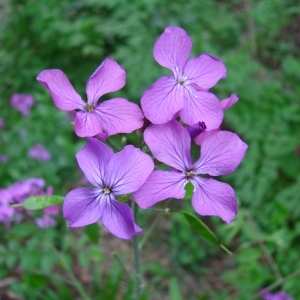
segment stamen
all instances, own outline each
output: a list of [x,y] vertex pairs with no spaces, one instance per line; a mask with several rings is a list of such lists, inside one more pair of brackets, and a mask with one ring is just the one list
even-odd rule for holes
[[87,113],[88,112],[92,112],[94,109],[92,105],[93,104],[91,104],[88,102],[87,101],[86,108]]
[[191,177],[196,175],[197,174],[193,171],[187,171],[186,174],[187,177]]
[[104,194],[110,194],[111,192],[110,188],[106,187],[105,186],[103,190]]

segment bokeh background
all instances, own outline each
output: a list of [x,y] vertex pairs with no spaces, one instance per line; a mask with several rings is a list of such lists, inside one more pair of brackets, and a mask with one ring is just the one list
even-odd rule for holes
[[[0,154],[7,157],[0,162],[0,188],[6,188],[17,181],[34,177],[44,179],[47,186],[53,186],[55,195],[64,195],[75,187],[85,185],[74,155],[86,143],[75,135],[68,115],[55,107],[47,90],[34,79],[44,69],[56,68],[64,71],[79,94],[85,99],[85,85],[88,78],[106,57],[111,57],[126,69],[127,77],[126,86],[120,91],[104,96],[102,101],[118,95],[137,103],[146,88],[161,76],[171,74],[155,62],[152,52],[155,41],[167,25],[180,26],[188,32],[193,41],[192,57],[205,52],[223,60],[227,68],[227,78],[219,82],[212,90],[221,100],[236,92],[240,101],[226,112],[222,128],[238,133],[249,146],[245,159],[234,174],[221,178],[234,187],[239,203],[239,215],[229,226],[214,217],[202,218],[218,235],[226,246],[233,252],[232,256],[197,235],[180,214],[164,215],[156,222],[156,227],[142,249],[144,299],[249,299],[268,286],[275,284],[272,292],[284,290],[295,299],[300,299],[299,271],[300,267],[300,83],[300,6],[298,0],[232,0],[228,1],[176,0],[84,0],[1,0],[0,7],[0,116],[5,122],[0,132]],[[133,272],[131,242],[122,241],[107,233],[103,227],[94,226],[69,231],[60,213],[56,218],[56,226],[40,230],[35,224],[32,216],[26,216],[20,223],[14,222],[8,228],[0,223],[0,299],[80,299],[80,286],[85,288],[91,299],[134,299],[133,284],[116,257],[115,252],[128,270]],[[31,94],[35,100],[29,114],[24,116],[10,104],[13,93]],[[42,144],[51,154],[51,160],[39,161],[28,157],[29,150],[36,144]],[[138,223],[144,228],[143,237],[159,213],[154,211],[142,211]],[[122,136],[113,137],[115,143],[137,143],[137,133],[132,133],[121,140]],[[189,201],[172,201],[169,205],[193,212]]]

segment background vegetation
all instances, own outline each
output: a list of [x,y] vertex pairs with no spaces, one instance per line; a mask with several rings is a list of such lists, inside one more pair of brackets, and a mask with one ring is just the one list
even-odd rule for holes
[[[272,292],[284,290],[295,299],[300,299],[299,277],[285,278],[300,269],[300,207],[299,203],[300,185],[300,8],[297,0],[248,0],[214,1],[194,0],[187,1],[153,0],[141,1],[109,0],[50,0],[3,0],[0,5],[0,117],[6,123],[0,131],[0,153],[8,156],[7,162],[0,162],[0,188],[5,188],[19,180],[34,177],[44,178],[48,187],[53,185],[55,194],[64,195],[73,188],[80,185],[82,176],[74,156],[86,141],[76,138],[66,114],[55,107],[47,91],[34,79],[43,69],[57,68],[64,71],[77,91],[85,98],[85,82],[106,56],[115,59],[127,72],[126,87],[114,94],[138,103],[142,94],[156,79],[169,72],[154,61],[152,53],[154,42],[168,25],[180,26],[189,33],[193,41],[192,56],[205,52],[222,59],[228,69],[227,78],[218,83],[213,91],[221,100],[236,92],[240,101],[226,112],[222,128],[237,132],[249,146],[245,159],[235,173],[222,179],[234,186],[239,202],[239,215],[228,227],[216,218],[201,218],[215,230],[234,255],[230,256],[196,234],[181,215],[162,216],[142,251],[144,299],[248,299],[273,283],[277,283]],[[132,258],[131,243],[118,240],[101,227],[100,240],[97,226],[68,231],[64,220],[58,215],[56,227],[43,230],[37,228],[30,217],[7,228],[0,224],[0,298],[7,299],[70,299],[79,297],[82,286],[92,299],[133,299],[133,285],[127,274],[117,260],[121,259],[128,270],[132,272]],[[23,116],[10,105],[12,93],[32,94],[36,102],[29,115]],[[43,162],[29,159],[27,153],[36,142],[42,144],[51,154],[51,160]],[[138,222],[144,229],[143,237],[159,213],[146,210]],[[192,212],[190,201],[170,203]],[[134,133],[126,137],[128,142],[135,143],[138,137]],[[112,95],[107,95],[102,99],[109,99]]]

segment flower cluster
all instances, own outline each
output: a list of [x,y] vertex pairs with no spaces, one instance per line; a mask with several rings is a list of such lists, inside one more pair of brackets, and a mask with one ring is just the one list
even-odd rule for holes
[[[71,112],[75,117],[75,133],[80,137],[88,137],[88,143],[75,155],[79,165],[88,180],[95,188],[78,188],[68,193],[63,204],[63,214],[71,227],[80,227],[96,222],[100,219],[110,232],[120,238],[129,239],[142,230],[135,222],[132,210],[122,196],[132,193],[134,201],[144,210],[160,201],[170,198],[182,199],[185,195],[185,186],[189,181],[194,187],[192,205],[197,213],[204,216],[217,216],[227,223],[231,222],[237,214],[237,204],[233,187],[209,177],[225,175],[234,172],[245,155],[247,145],[234,133],[220,130],[225,110],[238,101],[236,93],[221,101],[209,90],[221,79],[226,77],[226,69],[222,61],[208,54],[203,54],[189,59],[193,42],[184,29],[169,26],[157,40],[154,46],[154,58],[162,66],[172,70],[172,76],[163,76],[144,92],[141,98],[141,107],[122,98],[116,98],[98,103],[99,98],[105,94],[119,90],[125,85],[125,71],[112,58],[106,58],[89,79],[86,87],[87,101],[82,100],[80,95],[75,91],[65,74],[59,69],[43,70],[36,79],[49,91],[54,103],[59,109]],[[130,144],[116,154],[103,142],[107,137],[119,133],[130,133],[137,129],[144,134],[144,140],[155,159],[170,167],[169,171],[154,170],[153,158]],[[190,152],[192,140],[201,148],[201,156],[193,162]]]
[[[48,187],[44,193],[44,189],[45,183],[43,179],[39,178],[33,178],[23,181],[19,181],[5,189],[0,189],[0,222],[4,223],[8,227],[12,221],[20,222],[23,217],[23,213],[29,215],[33,212],[24,210],[19,207],[12,207],[11,205],[23,203],[25,199],[31,196],[40,195],[52,195],[53,191],[53,187]],[[59,208],[56,204],[56,206],[49,207],[43,211],[43,218],[36,218],[36,223],[39,227],[43,228],[56,225],[55,220],[50,216],[59,214]]]

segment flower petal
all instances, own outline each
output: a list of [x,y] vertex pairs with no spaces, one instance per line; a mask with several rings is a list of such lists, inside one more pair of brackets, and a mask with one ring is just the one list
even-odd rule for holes
[[104,207],[108,197],[106,195],[102,194],[99,195],[99,193],[96,189],[82,188],[78,188],[73,190],[66,195],[63,205],[63,217],[68,220],[69,228],[86,226],[87,225],[94,223],[100,219],[102,215]]
[[133,213],[128,205],[117,201],[115,199],[111,199],[110,201],[106,203],[102,218],[101,219],[103,224],[111,233],[120,238],[131,240],[132,236],[138,234],[143,230],[135,224],[134,219]]
[[195,144],[201,147],[203,142],[205,139],[207,137],[212,134],[216,132],[219,132],[220,130],[220,128],[216,128],[218,129],[215,129],[208,131],[203,132],[196,137],[194,139]]
[[94,138],[89,138],[87,143],[76,155],[77,160],[80,167],[83,172],[90,183],[95,186],[103,186],[104,184],[103,182],[109,161],[114,154],[114,152],[105,144]]
[[219,127],[223,119],[224,113],[221,105],[218,99],[214,94],[204,91],[198,91],[190,87],[186,87],[185,92],[185,101],[184,106],[180,112],[180,116],[182,120],[185,124],[192,125],[196,124],[198,122],[204,122],[208,131]]
[[97,135],[101,133],[103,133],[102,127],[101,120],[99,116],[95,111],[91,112],[80,111],[76,113],[75,124],[74,126],[76,135],[80,137],[92,137]]
[[196,174],[208,174],[214,176],[224,175],[232,173],[235,170],[242,160],[248,147],[236,134],[231,132],[225,131],[220,131],[210,135],[206,137],[202,144],[201,151],[201,156],[194,164]]
[[154,83],[150,88],[146,90],[141,99],[141,105],[146,118],[150,120],[153,124],[163,124],[171,120],[178,111],[183,107],[184,103],[184,87],[177,83],[174,77],[163,76]]
[[40,73],[36,79],[45,87],[49,90],[54,103],[59,109],[67,111],[71,111],[75,109],[84,109],[85,105],[84,101],[82,101],[80,95],[76,92],[65,74],[61,70],[57,69],[51,69],[49,70],[45,70]]
[[228,98],[221,100],[220,102],[223,109],[224,110],[228,109],[229,108],[233,105],[240,99],[238,97],[235,93],[233,94]]
[[154,46],[154,50],[153,52],[155,60],[162,66],[168,68],[172,70],[175,77],[177,73],[182,73],[184,67],[189,57],[192,47],[192,41],[186,31],[181,28],[172,26],[165,28],[164,32],[157,40]]
[[185,195],[185,175],[181,172],[157,170],[152,172],[148,178],[143,186],[137,191],[133,193],[134,198],[136,202],[141,208],[146,209],[152,206],[158,202],[166,199],[171,198],[182,199]]
[[195,187],[194,192],[192,198],[192,204],[194,208],[197,213],[203,216],[217,216],[221,218],[224,222],[229,223],[234,219],[237,213],[237,203],[234,192],[233,188],[229,185],[212,179],[196,177],[192,182]]
[[155,158],[164,163],[180,171],[184,172],[191,166],[192,160],[190,155],[190,151],[191,139],[189,134],[187,130],[175,120],[173,120],[165,124],[157,125],[152,124],[145,130],[144,134],[144,138],[146,143],[150,149]]
[[95,110],[101,120],[102,127],[104,132],[109,136],[118,133],[130,133],[137,129],[142,128],[144,121],[144,117],[142,112],[137,104],[129,102],[128,100],[120,98],[116,98],[100,103]]
[[109,162],[107,169],[106,176],[107,180],[106,184],[112,188],[112,192],[116,195],[126,194],[129,193],[134,192],[140,188],[144,183],[150,174],[153,170],[154,166],[153,162],[149,155],[143,153],[140,149],[136,148],[131,145],[127,145],[123,150],[113,155]]
[[184,69],[184,73],[187,78],[185,82],[186,85],[191,84],[195,84],[201,89],[205,90],[209,89],[215,85],[221,78],[226,78],[226,69],[222,61],[210,55],[206,54],[202,54],[198,56],[189,60],[186,65]]
[[93,106],[96,106],[98,99],[104,94],[112,92],[117,91],[123,87],[124,87],[126,79],[126,75],[125,71],[117,62],[110,58],[106,58],[102,63],[90,77],[87,83],[86,90],[87,96],[89,103],[93,104]]

